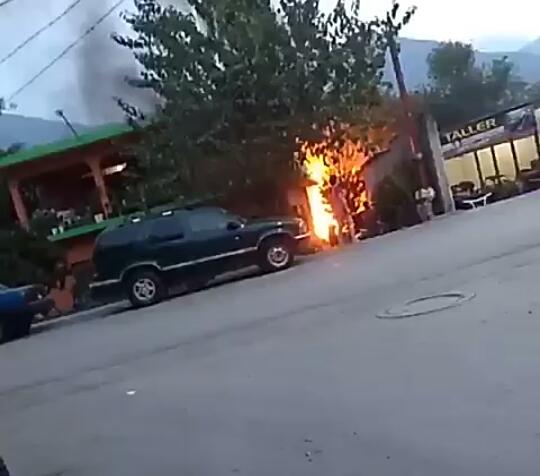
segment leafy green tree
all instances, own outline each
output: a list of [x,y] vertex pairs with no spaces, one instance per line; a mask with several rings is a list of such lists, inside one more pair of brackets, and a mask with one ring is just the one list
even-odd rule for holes
[[24,148],[24,143],[17,142],[10,145],[10,146],[5,149],[0,149],[0,158],[7,155],[13,154],[18,152]]
[[532,102],[536,102],[540,101],[540,82],[536,82],[534,83],[525,85],[525,95],[526,101]]
[[292,159],[299,139],[316,140],[329,122],[348,123],[369,127],[376,121],[374,115],[381,100],[382,78],[388,39],[388,27],[384,20],[365,21],[361,19],[358,0],[349,8],[344,0],[340,0],[328,15],[320,13],[319,0],[280,0],[275,9],[270,0],[187,0],[188,11],[162,6],[155,0],[135,0],[136,13],[123,16],[133,31],[131,36],[114,36],[115,41],[133,51],[142,68],[142,78],[130,83],[153,90],[157,105],[155,113],[145,122],[140,112],[120,101],[131,121],[146,128],[139,155],[149,174],[164,188],[173,182],[186,197],[205,195],[210,191],[220,193],[269,181],[284,182],[297,173]]
[[50,284],[53,278],[56,263],[63,258],[60,249],[45,238],[36,235],[14,227],[12,229],[0,229],[0,283],[9,286],[17,286],[35,283]]
[[493,61],[491,65],[480,66],[476,64],[475,52],[471,45],[458,42],[449,42],[440,45],[428,57],[429,76],[430,84],[426,92],[427,100],[432,112],[441,126],[446,127],[480,116],[494,112],[502,108],[516,104],[525,98],[526,84],[515,74],[513,64],[505,57]]

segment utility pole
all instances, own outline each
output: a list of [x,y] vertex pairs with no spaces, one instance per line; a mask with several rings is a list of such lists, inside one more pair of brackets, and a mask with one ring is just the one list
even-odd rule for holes
[[393,65],[403,111],[405,117],[406,125],[410,140],[411,148],[417,166],[421,187],[425,188],[429,186],[429,182],[423,161],[423,157],[420,142],[420,134],[412,112],[413,110],[411,100],[407,90],[404,75],[399,56],[399,52],[394,33],[390,30],[387,38],[389,47],[390,54]]

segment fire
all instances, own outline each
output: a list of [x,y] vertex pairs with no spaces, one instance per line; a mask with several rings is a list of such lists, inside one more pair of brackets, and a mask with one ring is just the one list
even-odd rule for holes
[[325,199],[322,192],[322,188],[325,182],[329,177],[331,172],[329,166],[325,164],[324,156],[321,154],[315,154],[309,147],[304,149],[305,157],[303,165],[306,173],[309,179],[316,183],[316,184],[307,187],[307,194],[312,216],[313,230],[316,236],[322,240],[330,242],[330,227],[338,226],[330,206]]
[[350,139],[339,145],[332,142],[328,136],[319,143],[312,143],[306,142],[302,143],[300,151],[301,163],[305,174],[314,184],[307,187],[307,195],[311,211],[311,215],[314,234],[323,241],[330,242],[330,228],[339,226],[331,207],[323,193],[331,175],[339,177],[341,184],[346,190],[349,196],[349,209],[352,214],[360,213],[364,208],[364,204],[367,200],[367,191],[358,185],[364,180],[358,175],[360,167],[365,161],[367,157],[360,145]]
[[[320,134],[318,142],[303,141],[297,137],[298,151],[295,155],[297,162],[302,168],[306,176],[312,183],[306,188],[311,214],[312,227],[315,235],[324,242],[330,242],[330,234],[332,227],[339,227],[331,206],[325,197],[329,179],[334,174],[337,178],[346,196],[347,206],[351,215],[348,227],[354,227],[352,217],[363,212],[368,201],[368,193],[365,182],[361,174],[362,168],[375,153],[388,150],[395,135],[391,127],[385,123],[367,130],[363,127],[331,121],[319,130]],[[318,125],[312,124],[313,129],[317,131]],[[362,230],[348,230],[356,233]]]

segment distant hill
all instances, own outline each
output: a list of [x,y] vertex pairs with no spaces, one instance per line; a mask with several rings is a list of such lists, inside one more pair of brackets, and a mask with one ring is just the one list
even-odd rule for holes
[[[401,59],[408,87],[412,89],[417,88],[424,84],[428,81],[427,75],[428,71],[427,62],[427,57],[439,44],[438,42],[425,40],[416,40],[401,38]],[[520,51],[514,52],[495,52],[497,53],[476,52],[477,64],[490,64],[494,59],[498,59],[505,56],[515,65],[516,71],[526,82],[535,82],[540,81],[540,39],[532,43]],[[386,76],[389,79],[393,79],[393,75],[390,63],[388,61]],[[539,49],[535,54],[535,48]]]
[[[63,122],[22,116],[8,113],[0,114],[0,149],[4,149],[16,143],[20,143],[27,147],[53,142],[72,137],[72,133],[69,129]],[[89,127],[78,124],[73,124],[76,130],[82,132],[89,130]]]
[[540,55],[540,38],[539,38],[534,41],[530,43],[523,47],[520,51],[522,52],[535,54]]

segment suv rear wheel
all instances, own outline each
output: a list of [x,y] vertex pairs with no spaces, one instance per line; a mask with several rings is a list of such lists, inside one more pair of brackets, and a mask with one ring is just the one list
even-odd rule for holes
[[292,239],[284,236],[282,237],[271,238],[264,241],[260,248],[260,267],[265,271],[270,272],[283,270],[288,268],[294,263],[294,244]]
[[128,296],[130,301],[134,307],[140,307],[149,306],[163,300],[166,295],[166,287],[161,278],[157,273],[149,270],[142,270],[131,273],[127,281],[127,286]]

